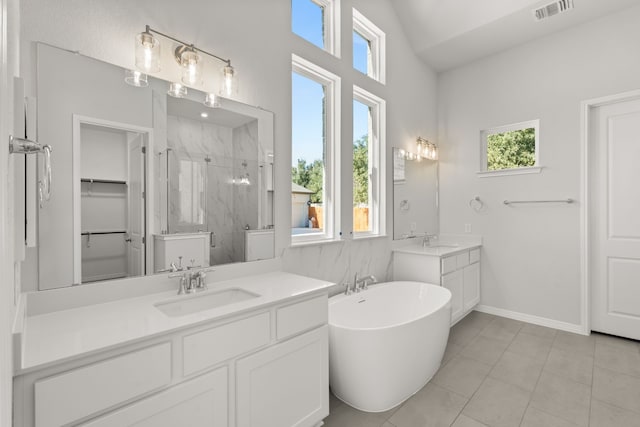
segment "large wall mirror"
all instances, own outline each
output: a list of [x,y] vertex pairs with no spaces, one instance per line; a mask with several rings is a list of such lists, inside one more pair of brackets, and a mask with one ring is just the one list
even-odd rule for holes
[[438,181],[438,160],[418,159],[413,156],[408,156],[404,149],[393,148],[393,210],[394,240],[397,240],[426,233],[435,235],[439,234]]
[[41,290],[106,280],[152,274],[190,267],[208,266],[270,258],[274,256],[273,203],[273,172],[274,154],[273,113],[256,107],[221,98],[214,104],[204,105],[205,93],[190,89],[182,99],[168,95],[169,82],[149,77],[147,87],[135,87],[124,83],[125,70],[117,66],[41,44],[36,44],[38,140],[53,147],[52,166],[53,174],[52,197],[38,212],[37,289]]

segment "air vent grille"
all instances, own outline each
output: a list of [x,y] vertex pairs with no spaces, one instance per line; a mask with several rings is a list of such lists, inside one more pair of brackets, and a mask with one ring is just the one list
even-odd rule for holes
[[546,5],[540,8],[534,10],[534,15],[536,20],[539,21],[553,16],[567,11],[574,8],[574,4],[573,0],[559,0],[552,3]]

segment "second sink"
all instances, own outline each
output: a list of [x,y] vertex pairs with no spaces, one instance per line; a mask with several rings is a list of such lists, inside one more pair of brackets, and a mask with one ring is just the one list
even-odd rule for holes
[[186,296],[169,301],[154,304],[155,307],[169,317],[178,317],[235,303],[248,300],[259,297],[260,295],[238,288],[232,288],[219,291]]

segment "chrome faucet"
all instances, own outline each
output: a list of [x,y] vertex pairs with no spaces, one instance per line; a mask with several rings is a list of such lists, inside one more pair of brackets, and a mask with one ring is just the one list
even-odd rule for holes
[[208,289],[206,282],[206,272],[213,271],[215,270],[212,268],[204,268],[200,269],[193,269],[185,271],[181,273],[171,274],[168,276],[171,278],[179,277],[180,281],[177,295],[197,293],[196,292]]
[[423,236],[423,240],[422,243],[423,248],[430,246],[432,238],[434,241],[437,237],[437,235],[435,235],[429,234],[425,232]]
[[362,290],[367,290],[368,288],[368,284],[371,283],[377,283],[377,279],[373,275],[369,275],[361,278],[358,278],[358,274],[356,273],[354,280],[354,284],[355,290],[356,292],[360,292]]

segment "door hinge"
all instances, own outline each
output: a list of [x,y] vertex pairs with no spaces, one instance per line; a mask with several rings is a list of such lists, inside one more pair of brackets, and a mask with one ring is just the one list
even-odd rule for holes
[[142,244],[146,244],[146,237],[142,237]]
[[142,193],[142,199],[145,199],[146,197],[146,193],[144,190]]
[[141,149],[142,153],[145,154],[146,154],[146,148],[144,145]]

